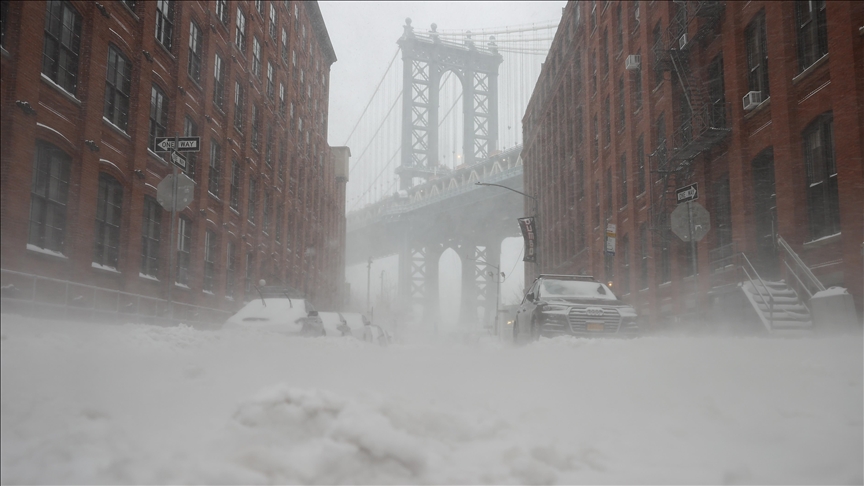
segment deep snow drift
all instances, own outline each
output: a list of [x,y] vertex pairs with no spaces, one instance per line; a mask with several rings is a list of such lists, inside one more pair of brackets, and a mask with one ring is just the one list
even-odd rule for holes
[[104,325],[43,321],[2,314],[2,428],[1,483],[615,483],[863,483],[862,336],[797,339],[694,337],[649,337],[631,340],[586,340],[558,338],[515,349],[490,338],[471,345],[435,341],[379,347],[348,338],[289,338],[257,333],[168,328],[130,324]]

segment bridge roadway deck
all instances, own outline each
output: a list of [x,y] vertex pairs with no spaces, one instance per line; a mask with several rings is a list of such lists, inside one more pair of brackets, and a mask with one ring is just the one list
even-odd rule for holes
[[401,243],[407,237],[412,247],[441,244],[446,247],[467,244],[482,246],[498,244],[506,237],[520,235],[517,218],[524,216],[531,205],[522,195],[501,188],[475,185],[477,181],[498,184],[523,192],[521,146],[515,148],[468,167],[462,168],[349,214],[347,224],[346,261],[348,265],[399,252]]

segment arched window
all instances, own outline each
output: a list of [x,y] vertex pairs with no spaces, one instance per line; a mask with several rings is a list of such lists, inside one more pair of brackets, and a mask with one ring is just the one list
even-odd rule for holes
[[31,204],[29,224],[28,244],[44,249],[62,253],[64,248],[65,240],[66,216],[71,158],[64,152],[52,144],[42,141],[37,141],[35,153],[31,191]]
[[120,231],[122,211],[123,188],[115,178],[105,173],[100,173],[97,201],[94,258],[93,262],[102,266],[116,269],[118,264],[120,240]]
[[835,234],[840,232],[839,200],[836,161],[834,155],[833,126],[833,112],[827,112],[819,117],[806,128],[802,134],[804,156],[807,174],[807,202],[811,237],[815,239]]

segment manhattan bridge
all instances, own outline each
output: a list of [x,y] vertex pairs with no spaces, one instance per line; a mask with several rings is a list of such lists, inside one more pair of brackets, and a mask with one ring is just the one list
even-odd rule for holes
[[439,303],[439,260],[447,249],[455,250],[462,262],[460,322],[467,325],[490,321],[496,310],[496,280],[499,276],[501,242],[507,237],[520,236],[518,222],[532,202],[523,196],[523,169],[521,156],[521,120],[557,28],[557,23],[534,24],[479,30],[438,30],[436,24],[421,32],[407,18],[395,54],[344,145],[352,147],[347,198],[347,245],[346,264],[350,266],[391,255],[398,255],[397,302],[417,319],[427,323],[437,322]]

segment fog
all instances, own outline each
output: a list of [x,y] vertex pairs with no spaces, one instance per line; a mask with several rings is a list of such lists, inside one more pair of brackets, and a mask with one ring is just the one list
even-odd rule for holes
[[862,342],[860,334],[790,339],[718,336],[654,336],[628,340],[556,338],[517,347],[485,335],[421,335],[406,322],[390,346],[378,346],[351,338],[295,338],[263,333],[140,325],[121,321],[104,325],[38,320],[3,313],[0,332],[2,403],[1,483],[100,484],[272,484],[276,483],[353,484],[858,484],[862,483]]

